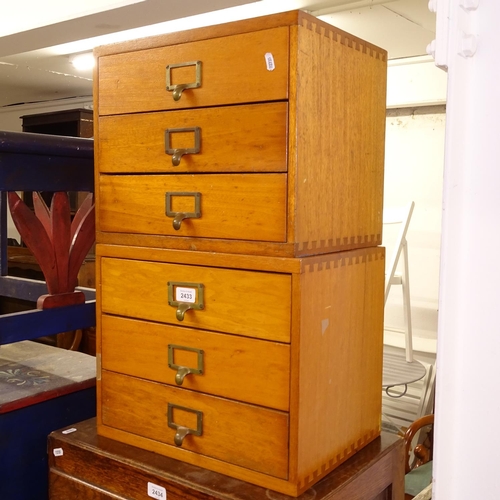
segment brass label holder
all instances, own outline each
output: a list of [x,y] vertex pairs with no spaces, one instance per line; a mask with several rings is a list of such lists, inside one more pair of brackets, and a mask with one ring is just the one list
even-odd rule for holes
[[[203,433],[203,414],[201,411],[169,403],[168,402],[167,417],[168,427],[177,431],[174,438],[174,442],[176,446],[182,446],[185,437],[190,434],[196,436],[201,436]],[[197,424],[196,429],[193,429],[177,424],[173,421],[173,413],[174,409],[191,413],[195,414],[197,418]]]
[[[200,375],[203,374],[204,366],[204,351],[200,349],[180,345],[168,344],[168,364],[169,368],[177,371],[175,378],[176,385],[182,385],[185,377],[191,374],[196,374]],[[193,352],[197,354],[197,366],[196,368],[179,365],[175,363],[174,358],[174,350],[181,350],[186,351]]]
[[[201,218],[201,192],[166,192],[165,206],[165,210],[166,216],[173,218],[173,227],[175,230],[179,230],[181,226],[183,220],[189,218]],[[177,212],[172,210],[172,198],[176,196],[194,197],[194,212]]]
[[[172,162],[173,166],[179,166],[182,156],[189,154],[199,154],[201,147],[201,127],[186,127],[184,128],[171,128],[165,130],[165,153],[172,156]],[[171,135],[177,133],[187,133],[191,131],[194,135],[194,147],[190,148],[171,148]]]
[[[173,91],[173,99],[176,101],[180,100],[182,93],[185,89],[190,89],[199,88],[201,85],[201,61],[190,61],[192,62],[187,62],[172,64],[166,66],[166,91]],[[188,66],[195,66],[195,81],[186,83],[176,84],[172,84],[172,79],[171,70],[177,68],[186,67]]]
[[184,282],[168,281],[168,302],[170,306],[177,308],[176,313],[176,317],[178,321],[183,321],[186,311],[191,309],[196,310],[204,310],[204,285],[201,283],[194,283]]

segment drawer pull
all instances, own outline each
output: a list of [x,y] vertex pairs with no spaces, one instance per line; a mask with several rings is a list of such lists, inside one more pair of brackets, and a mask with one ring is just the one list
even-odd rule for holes
[[190,304],[182,303],[178,305],[176,313],[176,317],[179,321],[183,321],[184,319],[185,314],[188,310],[193,309],[192,305]]
[[[187,62],[167,65],[166,70],[166,89],[173,92],[173,98],[175,101],[179,101],[181,97],[184,90],[187,89],[197,88],[201,86],[201,61],[193,61],[191,62]],[[173,84],[172,81],[171,71],[175,68],[187,67],[188,66],[195,66],[195,81],[189,83]]]
[[[168,427],[177,431],[174,438],[174,442],[176,446],[182,446],[185,437],[190,434],[196,436],[201,436],[203,432],[203,412],[196,410],[169,403],[168,402],[167,419],[168,423]],[[192,429],[188,427],[180,425],[175,423],[173,419],[173,410],[175,409],[195,414],[197,418],[197,422],[196,429]]]
[[[188,154],[197,154],[200,152],[201,136],[201,131],[200,127],[191,127],[187,128],[174,128],[165,130],[165,153],[172,156],[172,164],[177,167],[180,163],[182,156]],[[194,132],[194,147],[190,148],[171,148],[171,135],[177,133],[185,133],[188,132]]]
[[[201,218],[201,193],[197,192],[166,192],[165,212],[167,217],[173,217],[173,226],[175,230],[179,230],[181,226],[182,220],[189,218]],[[172,210],[172,198],[176,196],[181,196],[186,197],[190,196],[194,198],[194,211],[190,212],[176,211]]]
[[[204,351],[200,349],[177,345],[169,344],[168,347],[168,366],[172,369],[177,371],[175,377],[175,381],[178,386],[182,385],[185,377],[191,374],[203,374],[204,364]],[[176,364],[174,361],[174,350],[181,350],[193,352],[197,354],[197,367],[195,368],[188,367]]]
[[191,309],[198,310],[204,309],[204,285],[200,283],[172,282],[168,282],[168,301],[169,305],[176,308],[176,317],[178,321],[183,321],[186,312]]

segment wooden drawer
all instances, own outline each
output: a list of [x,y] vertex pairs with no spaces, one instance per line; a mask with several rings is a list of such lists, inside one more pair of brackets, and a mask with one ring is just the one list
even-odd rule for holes
[[[177,430],[168,426],[174,424],[200,431],[201,435],[187,435],[178,448],[178,452],[193,452],[285,479],[288,474],[288,415],[285,413],[223,399],[109,372],[103,370],[101,384],[102,423],[133,434],[174,446],[174,440]],[[171,410],[171,420],[167,415],[169,405],[176,405]]]
[[[110,258],[101,258],[101,307],[103,312],[111,314],[229,333],[281,342],[290,342],[291,300],[291,276],[286,274],[244,271],[232,269],[216,268]],[[204,306],[202,310],[190,310],[186,312],[182,324],[176,317],[177,306],[169,306],[168,282],[203,284]]]
[[185,367],[196,370],[177,382],[184,388],[268,407],[287,411],[289,407],[290,349],[289,345],[205,331],[103,315],[101,324],[102,332],[102,365],[104,369],[171,385],[176,386],[176,376]]
[[[100,117],[99,122],[99,137],[100,173],[129,173],[228,172],[283,172],[287,170],[286,152],[287,148],[287,103],[276,103],[220,107],[214,108]],[[183,154],[178,165],[174,157],[174,151],[198,150],[197,141],[200,152]],[[173,150],[166,154],[166,149]]]
[[[288,50],[289,30],[287,26],[272,29],[170,46],[100,57],[98,79],[99,97],[98,114],[104,115],[244,103],[288,99]],[[196,66],[192,64],[167,70],[167,66],[200,61],[200,87],[185,89],[177,102],[173,97],[173,92],[166,89],[167,80],[166,73],[170,75],[172,86],[196,82]],[[274,66],[268,70],[267,54],[272,54]]]
[[[204,175],[107,175],[100,176],[100,230],[109,232],[232,239],[242,239],[256,241],[284,242],[286,238],[286,200],[287,178],[286,174],[208,174]],[[199,196],[199,218],[187,218],[182,220],[179,229],[174,228],[175,215],[179,213],[195,213],[197,209],[195,196]]]

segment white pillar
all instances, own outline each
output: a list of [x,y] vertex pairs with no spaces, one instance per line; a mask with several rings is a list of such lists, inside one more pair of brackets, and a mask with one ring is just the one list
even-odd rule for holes
[[[443,231],[442,239],[438,341],[434,479],[433,500],[498,500],[500,496],[500,434],[497,430],[500,419],[500,132],[500,0],[438,0],[438,12],[445,2],[449,5],[448,50],[446,57],[448,69],[447,121],[445,155]],[[477,49],[474,55],[473,38],[463,39],[464,34],[477,37]],[[438,20],[437,32],[438,43],[443,34]],[[465,48],[469,58],[458,54]],[[443,61],[443,52],[436,59]]]

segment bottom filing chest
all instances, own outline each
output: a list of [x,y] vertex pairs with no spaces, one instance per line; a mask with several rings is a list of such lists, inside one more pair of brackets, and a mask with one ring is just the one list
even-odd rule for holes
[[100,369],[98,384],[98,434],[291,495],[298,495],[380,434],[381,399],[384,250],[378,247],[300,259],[283,259],[98,245],[98,279],[100,288],[98,342]]

